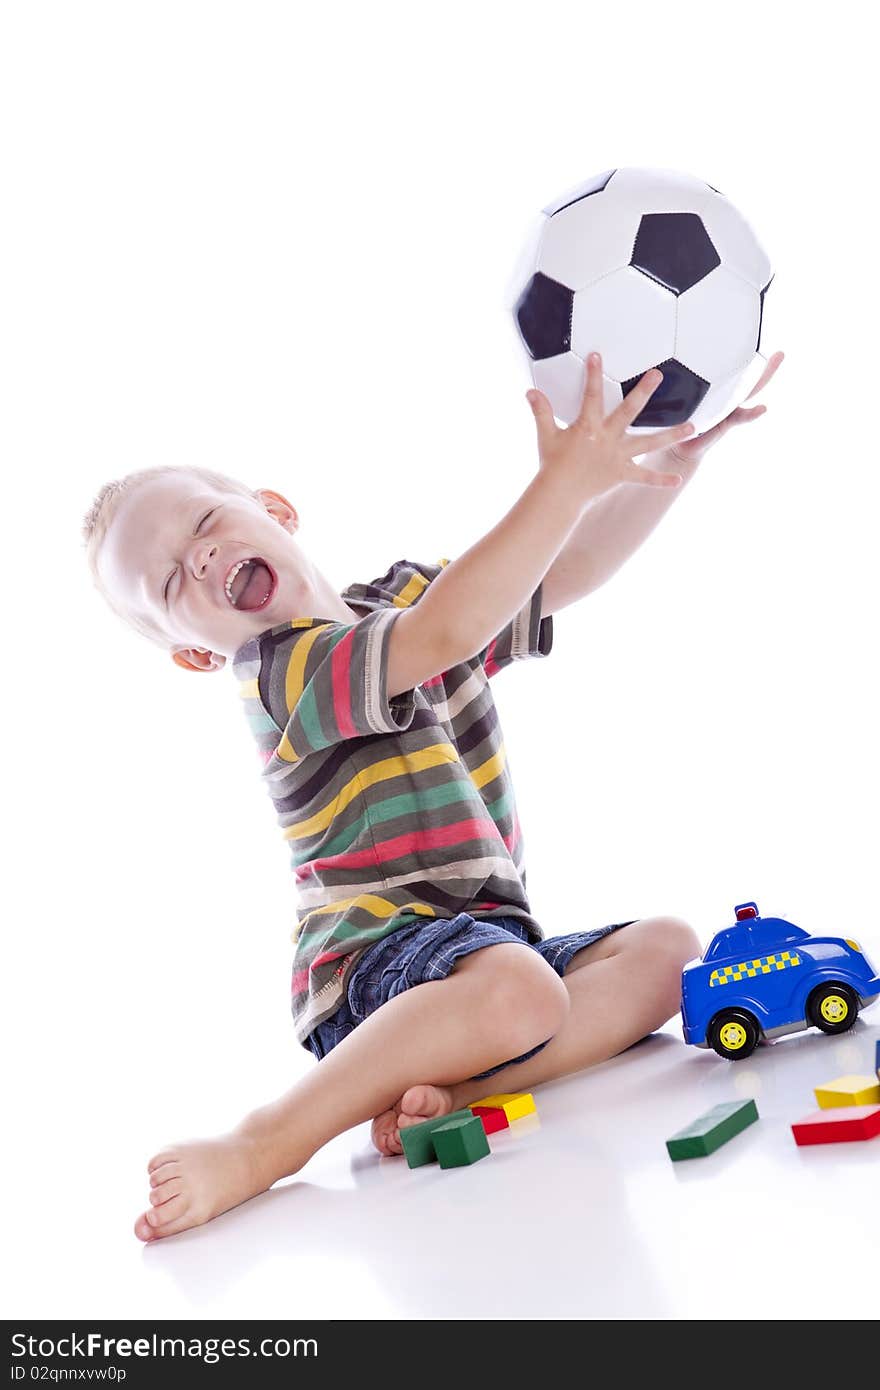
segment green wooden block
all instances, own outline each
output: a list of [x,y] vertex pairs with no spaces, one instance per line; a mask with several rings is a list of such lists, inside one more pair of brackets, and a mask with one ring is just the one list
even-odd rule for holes
[[414,1168],[437,1160],[433,1138],[433,1131],[438,1127],[460,1119],[472,1119],[472,1112],[467,1108],[403,1128],[399,1131],[402,1144],[409,1168]]
[[665,1142],[672,1161],[708,1155],[716,1150],[759,1118],[754,1099],[719,1104]]
[[438,1160],[441,1168],[447,1168],[469,1165],[489,1154],[490,1150],[482,1121],[479,1116],[469,1114],[469,1118],[457,1118],[436,1127],[432,1136]]

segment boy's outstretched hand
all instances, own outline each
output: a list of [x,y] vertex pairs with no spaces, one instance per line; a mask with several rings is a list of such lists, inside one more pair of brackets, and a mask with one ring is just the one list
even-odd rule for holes
[[567,478],[573,492],[585,506],[622,482],[633,482],[657,488],[677,487],[683,481],[677,474],[653,470],[635,463],[636,456],[670,448],[694,433],[694,426],[688,422],[648,436],[627,435],[626,429],[640,413],[663,379],[662,371],[655,368],[645,374],[614,410],[605,416],[601,355],[596,351],[587,357],[586,378],[581,411],[568,428],[558,428],[549,399],[538,389],[526,392],[537,426],[540,470]]
[[[766,411],[766,404],[750,408],[739,406],[707,432],[689,439],[694,426],[686,424],[648,436],[630,436],[625,433],[663,378],[657,368],[645,374],[620,405],[603,420],[603,403],[601,357],[591,353],[586,363],[586,383],[580,416],[566,429],[558,429],[548,398],[536,388],[526,393],[537,424],[541,467],[554,467],[577,454],[582,468],[586,464],[592,474],[590,493],[594,498],[618,482],[631,481],[656,486],[676,487],[684,479],[673,470],[676,463],[682,465],[688,477],[703,457],[732,427],[760,418]],[[769,357],[764,372],[746,399],[751,399],[768,384],[785,358],[780,350]],[[657,452],[656,469],[635,464],[634,458],[647,452]],[[660,471],[671,464],[672,471]]]
[[[741,405],[704,434],[671,446],[668,451],[670,458],[691,466],[699,462],[707,451],[722,438],[731,428],[760,418],[766,411],[766,404],[746,409]],[[770,357],[761,377],[746,399],[750,399],[767,385],[784,359],[784,352],[778,351]]]

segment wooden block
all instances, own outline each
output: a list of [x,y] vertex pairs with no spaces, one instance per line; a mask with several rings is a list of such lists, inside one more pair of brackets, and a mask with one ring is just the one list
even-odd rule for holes
[[530,1093],[504,1093],[485,1097],[471,1104],[470,1108],[475,1114],[485,1109],[496,1108],[503,1109],[509,1122],[513,1121],[537,1110],[533,1097]]
[[753,1123],[759,1118],[755,1102],[750,1100],[720,1103],[666,1141],[666,1147],[673,1161],[708,1155]]
[[806,1145],[866,1140],[880,1134],[880,1104],[867,1106],[843,1107],[816,1110],[791,1126],[796,1143],[802,1146]]
[[846,1075],[816,1088],[814,1092],[819,1107],[824,1108],[880,1104],[880,1083],[870,1076]]
[[471,1107],[473,1113],[478,1115],[482,1122],[484,1130],[487,1135],[509,1127],[509,1121],[503,1109],[492,1107],[480,1107],[475,1110]]
[[437,1157],[431,1132],[439,1126],[457,1119],[472,1119],[470,1109],[462,1109],[415,1125],[402,1128],[399,1132],[404,1152],[409,1168],[415,1168],[435,1161]]
[[469,1113],[467,1118],[457,1118],[434,1128],[432,1137],[441,1169],[469,1165],[488,1155],[490,1150],[481,1118]]

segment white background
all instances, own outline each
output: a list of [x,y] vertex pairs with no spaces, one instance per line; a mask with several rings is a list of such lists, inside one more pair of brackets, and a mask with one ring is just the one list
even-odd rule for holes
[[[555,650],[499,677],[497,693],[525,833],[531,902],[548,933],[672,911],[691,919],[705,941],[753,898],[812,931],[855,934],[877,955],[874,69],[857,36],[859,4],[798,12],[796,53],[786,10],[760,3],[706,17],[704,5],[628,6],[617,19],[609,5],[57,3],[6,6],[1,27],[6,1149],[11,1205],[4,1222],[7,1316],[425,1315],[371,1268],[367,1229],[363,1249],[340,1238],[362,1206],[330,1200],[354,1172],[398,1182],[394,1165],[372,1167],[364,1131],[337,1143],[317,1162],[306,1280],[297,1265],[295,1221],[288,1240],[251,1265],[237,1262],[220,1225],[173,1246],[144,1252],[129,1232],[146,1195],[143,1165],[159,1144],[226,1127],[312,1064],[295,1042],[288,1014],[290,932],[296,899],[232,675],[191,677],[117,620],[90,587],[79,525],[94,493],[108,479],[160,462],[197,462],[281,491],[297,506],[302,544],[339,589],[400,559],[455,558],[513,505],[537,465],[525,365],[502,300],[531,220],[555,196],[581,179],[619,164],[686,169],[723,189],[759,230],[777,275],[767,299],[762,349],[786,351],[763,419],[732,432],[650,541],[606,589],[555,617]],[[664,1232],[639,1229],[652,1249],[664,1316],[679,1316],[672,1276],[664,1283]],[[868,1278],[869,1246],[853,1238],[845,1256],[848,1278]],[[470,1314],[501,1312],[477,1295]]]

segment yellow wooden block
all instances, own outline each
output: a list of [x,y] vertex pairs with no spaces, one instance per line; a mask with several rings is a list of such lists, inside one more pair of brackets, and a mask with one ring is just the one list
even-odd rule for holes
[[535,1111],[536,1107],[533,1097],[530,1093],[507,1093],[493,1095],[470,1103],[471,1109],[478,1106],[491,1107],[503,1109],[509,1122],[513,1121]]
[[814,1092],[818,1105],[822,1108],[880,1104],[880,1082],[869,1076],[857,1075],[852,1074],[840,1077],[820,1087],[815,1088]]

